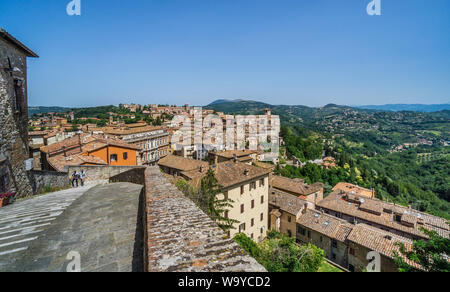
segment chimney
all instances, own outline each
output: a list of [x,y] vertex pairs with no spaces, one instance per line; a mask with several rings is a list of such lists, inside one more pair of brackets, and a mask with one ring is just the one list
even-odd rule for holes
[[305,202],[303,209],[302,210],[302,214],[306,214],[307,208],[308,208],[308,204],[306,203]]
[[200,166],[199,170],[201,174],[203,172],[204,168],[203,166]]
[[247,176],[249,175],[249,170],[247,169],[244,170],[244,175]]
[[237,163],[237,154],[235,154],[234,153],[233,158],[234,163]]
[[66,146],[62,146],[62,149],[64,153],[64,157],[66,157]]

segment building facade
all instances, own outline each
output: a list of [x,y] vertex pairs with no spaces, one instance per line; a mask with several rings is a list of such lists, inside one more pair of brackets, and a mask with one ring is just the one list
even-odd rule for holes
[[0,123],[1,127],[0,132],[0,193],[15,192],[18,198],[32,194],[32,188],[27,172],[27,164],[32,168],[32,164],[25,162],[31,157],[28,145],[28,113],[27,90],[27,57],[37,58],[38,56],[8,33],[0,28]]

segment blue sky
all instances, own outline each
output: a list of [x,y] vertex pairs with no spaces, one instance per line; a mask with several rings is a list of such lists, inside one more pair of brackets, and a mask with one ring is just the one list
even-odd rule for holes
[[29,105],[89,106],[135,102],[143,104],[159,103],[204,105],[216,99],[251,99],[276,104],[296,104],[320,106],[330,103],[354,105],[396,103],[444,103],[450,101],[450,0],[382,0],[382,16],[368,16],[365,9],[370,0],[130,0],[82,0],[82,16],[70,16],[66,15],[66,6],[71,0],[0,0],[0,25],[39,54],[40,59],[29,59]]

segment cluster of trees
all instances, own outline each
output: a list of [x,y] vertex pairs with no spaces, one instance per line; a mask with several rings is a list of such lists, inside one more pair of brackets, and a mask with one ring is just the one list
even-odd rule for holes
[[[307,183],[321,182],[325,183],[325,192],[329,193],[332,187],[341,181],[359,185],[368,188],[373,188],[378,198],[407,206],[412,205],[415,209],[445,218],[450,219],[450,183],[447,178],[450,177],[449,156],[443,156],[439,159],[421,164],[417,164],[417,153],[425,151],[440,151],[436,149],[425,149],[426,146],[414,148],[403,152],[391,153],[381,150],[380,146],[373,146],[378,150],[377,155],[366,156],[372,149],[369,143],[364,140],[358,144],[344,139],[335,139],[333,144],[325,146],[326,154],[336,158],[337,167],[327,170],[315,164],[307,163],[303,168],[297,168],[289,165],[283,168],[278,168],[274,171],[283,176],[293,178],[304,178]],[[282,134],[287,136],[289,141],[304,141],[301,135],[294,135],[292,130],[284,129]],[[305,144],[299,143],[295,148],[301,153],[306,152]],[[286,143],[288,152],[292,152],[293,145]]]
[[235,236],[234,240],[263,266],[265,267],[268,272],[317,272],[321,266],[324,260],[324,251],[311,244],[301,246],[296,244],[294,238],[288,236],[275,231],[268,231],[267,239],[258,245],[244,234],[240,233]]
[[[400,247],[400,252],[394,252],[394,259],[400,272],[413,272],[417,271],[432,272],[450,272],[450,266],[449,258],[450,254],[450,239],[445,237],[440,236],[434,231],[428,230],[422,227],[421,229],[429,238],[429,240],[418,240],[413,242],[413,246],[411,250],[407,250],[404,244],[400,243],[396,243]],[[410,264],[413,262],[422,268],[420,270]]]
[[309,131],[306,130],[299,127],[294,128],[303,135],[295,135],[291,128],[282,126],[279,134],[283,137],[288,155],[294,156],[299,159],[303,162],[310,160],[321,159],[324,147],[321,139],[308,135]]

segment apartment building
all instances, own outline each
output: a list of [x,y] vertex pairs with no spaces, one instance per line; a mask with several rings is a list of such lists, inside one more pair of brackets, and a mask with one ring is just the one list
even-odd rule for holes
[[[268,227],[269,217],[268,219],[269,201],[269,171],[234,160],[215,164],[210,166],[214,171],[219,184],[223,187],[224,193],[219,195],[221,199],[226,198],[231,199],[233,202],[226,215],[229,218],[239,221],[229,233],[231,237],[240,232],[244,233],[255,241],[260,242],[265,238]],[[198,186],[201,179],[207,172],[206,168],[201,168],[193,170],[181,172],[181,176],[185,178],[195,186]]]
[[275,189],[280,190],[298,197],[311,203],[315,204],[323,199],[323,191],[324,187],[323,183],[318,182],[311,185],[306,184],[304,180],[299,178],[292,179],[270,174],[270,186]]
[[144,123],[138,123],[136,124],[127,125],[119,127],[106,127],[103,131],[105,135],[114,137],[122,140],[125,142],[140,148],[138,159],[138,165],[155,165],[161,158],[166,157],[169,153],[170,133],[163,127],[158,127],[148,126]]

